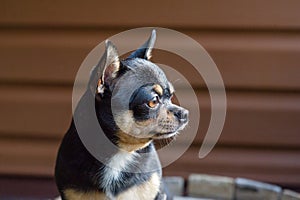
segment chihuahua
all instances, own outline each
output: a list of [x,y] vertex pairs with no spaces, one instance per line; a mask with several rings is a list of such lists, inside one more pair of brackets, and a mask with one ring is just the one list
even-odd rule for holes
[[[74,113],[70,127],[64,137],[58,152],[55,170],[55,178],[58,189],[63,200],[111,199],[126,200],[159,200],[168,198],[162,183],[161,165],[153,141],[157,139],[172,138],[188,124],[188,110],[176,105],[171,102],[174,91],[172,84],[168,81],[165,74],[157,65],[150,61],[151,55],[156,37],[156,33],[154,29],[148,40],[138,49],[132,53],[126,59],[120,60],[116,47],[110,41],[106,41],[105,52],[100,61],[92,70],[86,91],[80,100]],[[96,115],[97,122],[100,126],[105,136],[118,150],[111,152],[101,145],[96,146],[97,151],[104,153],[106,162],[102,162],[93,155],[82,142],[74,116],[84,121],[86,129],[80,129],[81,134],[88,134],[92,131],[90,127],[90,114],[87,110],[93,111]],[[92,105],[86,102],[93,102]]]

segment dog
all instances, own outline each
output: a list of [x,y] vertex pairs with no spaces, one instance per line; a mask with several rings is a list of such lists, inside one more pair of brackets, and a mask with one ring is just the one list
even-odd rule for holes
[[[112,199],[125,200],[131,199],[138,200],[155,200],[168,199],[163,185],[161,165],[157,155],[153,141],[157,139],[172,138],[188,124],[188,110],[172,103],[171,99],[174,93],[174,89],[164,73],[157,65],[150,61],[151,55],[156,38],[156,33],[154,29],[149,38],[144,44],[125,59],[120,59],[116,48],[111,41],[106,41],[105,53],[91,72],[87,88],[80,100],[74,113],[70,127],[65,135],[59,149],[55,169],[55,178],[62,200]],[[81,133],[88,134],[93,131],[90,127],[90,115],[87,109],[96,113],[97,121],[106,137],[118,150],[108,153],[106,148],[96,145],[97,150],[103,152],[107,158],[105,163],[98,160],[86,147],[81,140],[78,128],[76,124],[75,116],[82,120],[86,128],[81,129]],[[92,105],[86,102],[95,102]]]

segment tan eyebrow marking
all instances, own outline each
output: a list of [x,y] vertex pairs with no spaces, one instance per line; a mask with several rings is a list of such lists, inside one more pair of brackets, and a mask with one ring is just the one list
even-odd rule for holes
[[161,86],[157,84],[156,83],[153,87],[154,91],[160,95],[161,97],[163,94],[163,90]]

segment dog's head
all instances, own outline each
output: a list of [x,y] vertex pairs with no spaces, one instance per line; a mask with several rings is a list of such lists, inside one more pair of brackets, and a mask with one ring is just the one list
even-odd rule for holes
[[155,42],[156,34],[153,29],[151,36],[143,45],[124,60],[120,60],[116,47],[110,41],[106,41],[106,49],[104,54],[98,65],[92,70],[89,86],[90,91],[96,94],[96,108],[99,103],[101,108],[110,108],[98,111],[101,112],[106,112],[102,118],[112,118],[117,129],[122,132],[130,135],[136,138],[151,139],[169,138],[173,136],[185,127],[188,122],[188,111],[180,106],[173,104],[171,100],[174,93],[174,89],[172,85],[167,79],[163,71],[156,65],[150,61],[151,53]]

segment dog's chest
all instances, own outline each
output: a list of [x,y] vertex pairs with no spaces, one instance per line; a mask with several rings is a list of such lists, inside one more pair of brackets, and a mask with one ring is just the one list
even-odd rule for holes
[[121,176],[122,172],[126,171],[127,168],[134,163],[134,159],[137,157],[136,153],[130,153],[123,151],[121,151],[117,153],[109,160],[104,169],[102,172],[102,177],[101,184],[104,189],[109,189],[112,185],[112,183],[121,181],[122,177]]
[[158,174],[157,173],[153,173],[148,181],[145,182],[139,185],[137,185],[133,186],[117,195],[115,199],[122,200],[134,199],[145,200],[154,200],[157,195],[159,191],[160,185],[160,178]]
[[[151,175],[147,175],[135,173],[136,172],[135,167],[141,168],[145,167],[146,163],[140,163],[139,161],[140,155],[136,153],[131,153],[120,151],[111,158],[102,172],[102,176],[101,185],[109,199],[116,199],[120,200],[135,199],[148,200],[154,199],[159,191],[160,185],[160,173],[152,173]],[[128,173],[131,174],[131,177],[127,177],[124,173]]]

